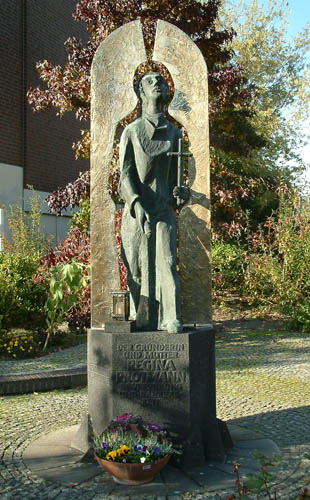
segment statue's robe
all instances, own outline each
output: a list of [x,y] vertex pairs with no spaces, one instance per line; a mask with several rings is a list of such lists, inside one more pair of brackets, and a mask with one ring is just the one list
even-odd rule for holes
[[[131,316],[136,319],[137,327],[150,330],[159,329],[165,330],[170,322],[181,321],[180,304],[180,286],[176,263],[177,250],[176,237],[176,218],[175,213],[176,201],[173,195],[173,189],[177,184],[177,160],[175,156],[168,156],[167,152],[178,151],[178,140],[182,136],[181,131],[170,122],[162,114],[156,127],[147,115],[143,115],[124,129],[120,144],[120,163],[121,171],[119,191],[125,202],[122,224],[122,255],[127,271],[127,281],[131,296]],[[138,199],[148,215],[142,232],[135,217],[134,205]]]

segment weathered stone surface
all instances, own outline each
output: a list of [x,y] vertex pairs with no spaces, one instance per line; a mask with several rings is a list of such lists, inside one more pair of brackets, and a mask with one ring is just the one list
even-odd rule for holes
[[211,322],[211,280],[210,257],[210,198],[209,175],[209,142],[208,119],[208,90],[207,69],[203,56],[198,48],[185,33],[169,23],[158,20],[153,59],[164,64],[170,72],[175,86],[175,95],[169,107],[169,113],[186,128],[190,141],[190,151],[193,155],[193,159],[189,161],[189,185],[191,189],[191,198],[181,212],[179,219],[179,254],[182,296],[182,316],[184,324],[206,324]]
[[94,57],[91,75],[91,97],[92,101],[91,112],[91,234],[92,292],[92,326],[101,328],[106,320],[110,317],[111,300],[110,295],[112,289],[119,289],[119,275],[114,230],[114,204],[108,192],[109,165],[111,160],[114,136],[117,123],[134,109],[137,103],[137,98],[132,85],[135,70],[146,58],[140,20],[126,24],[112,33],[99,47]]
[[113,320],[109,321],[105,321],[105,332],[114,333],[128,333],[132,332],[136,330],[136,322],[132,320],[126,321],[122,321]]
[[196,330],[174,335],[163,332],[108,333],[98,329],[92,329],[89,334],[88,347],[89,410],[95,434],[100,433],[115,416],[125,413],[140,414],[146,420],[163,425],[171,431],[178,441],[183,443],[184,452],[178,465],[202,465],[206,458],[221,459],[225,455],[216,417],[215,398],[214,331],[205,329]]

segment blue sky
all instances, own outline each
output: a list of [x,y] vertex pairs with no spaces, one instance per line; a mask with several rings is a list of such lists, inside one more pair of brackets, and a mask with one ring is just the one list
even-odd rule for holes
[[[306,23],[306,22],[310,22],[310,0],[288,0],[289,7],[291,11],[290,18],[290,22],[289,33],[293,36],[297,34]],[[264,4],[266,1],[264,0]]]
[[[310,22],[310,0],[286,0],[288,4],[291,11],[290,18],[289,17],[290,22],[290,26],[288,28],[288,33],[293,36],[297,34],[307,22]],[[259,3],[265,4],[267,6],[270,0],[259,0]]]

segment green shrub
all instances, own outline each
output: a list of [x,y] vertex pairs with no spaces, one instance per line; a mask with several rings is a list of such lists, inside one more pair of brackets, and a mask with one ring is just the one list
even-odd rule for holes
[[79,230],[84,232],[89,230],[90,218],[90,199],[88,198],[80,202],[78,209],[73,215],[71,221],[71,229],[73,229],[77,227]]
[[217,241],[212,246],[212,271],[213,287],[215,291],[226,290],[234,290],[242,288],[244,277],[244,270],[246,258],[246,250],[238,243],[230,243],[221,241]]
[[246,256],[246,270],[244,278],[244,288],[243,292],[246,296],[249,303],[255,306],[272,304],[276,304],[277,300],[276,296],[277,284],[281,271],[281,267],[278,261],[278,259],[271,255],[256,253],[252,253]]
[[41,351],[42,345],[42,340],[37,333],[31,332],[25,330],[15,331],[14,330],[8,331],[4,330],[0,330],[0,356],[7,359],[16,359],[29,358],[33,357]]
[[73,262],[59,263],[49,269],[50,273],[48,297],[44,308],[47,313],[47,334],[43,349],[46,349],[50,336],[56,333],[59,326],[70,312],[71,309],[75,307],[84,290],[90,282],[90,266],[79,262],[71,261]]
[[18,206],[11,206],[8,215],[9,224],[12,237],[11,241],[5,241],[5,250],[0,253],[0,327],[7,328],[11,326],[15,326],[24,325],[42,312],[46,297],[45,286],[34,281],[35,276],[42,256],[46,253],[47,243],[44,237],[40,232],[40,211],[39,200],[37,196],[33,195],[31,202],[31,208],[28,214],[23,211],[22,207]]
[[45,300],[46,295],[44,286],[35,282],[34,279],[39,263],[40,255],[36,254],[24,255],[19,255],[8,253],[0,253],[0,309],[1,323],[3,328],[25,324],[41,313]]
[[310,198],[304,199],[296,192],[281,194],[279,209],[266,222],[253,239],[252,248],[247,257],[247,269],[245,279],[245,294],[256,304],[264,304],[269,303],[274,304],[274,309],[284,315],[287,319],[290,327],[299,329],[310,330]]

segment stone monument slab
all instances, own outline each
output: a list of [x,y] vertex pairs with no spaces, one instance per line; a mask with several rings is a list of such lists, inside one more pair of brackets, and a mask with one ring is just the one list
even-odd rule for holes
[[91,416],[94,433],[100,433],[116,415],[127,413],[141,414],[145,420],[162,425],[169,430],[179,443],[183,443],[184,453],[181,457],[180,464],[188,466],[201,465],[207,459],[223,459],[224,453],[220,432],[220,428],[216,419],[215,394],[214,330],[208,329],[194,330],[174,335],[163,332],[108,333],[100,329],[91,329],[88,341],[88,368],[89,412]]
[[146,60],[146,56],[142,34],[141,23],[137,20],[123,26],[111,34],[98,48],[93,60],[91,74],[91,196],[91,257],[92,279],[91,287],[92,299],[91,323],[93,327],[99,328],[104,326],[104,322],[110,318],[111,299],[110,292],[120,288],[120,284],[114,225],[115,206],[108,191],[109,170],[112,157],[113,146],[116,127],[119,121],[128,115],[135,107],[137,103],[137,97],[132,84],[136,67]]
[[[165,65],[171,73],[175,87],[174,97],[169,107],[169,113],[186,129],[189,139],[189,188],[182,185],[182,163],[176,164],[176,153],[183,150],[182,133],[165,116],[165,107],[168,102],[168,85],[159,73],[149,73],[142,76],[136,90],[141,102],[141,116],[123,130],[120,148],[120,190],[125,202],[122,230],[122,253],[129,275],[128,283],[140,331],[133,331],[131,322],[110,322],[110,292],[119,288],[119,275],[114,232],[114,207],[108,191],[109,166],[117,123],[134,109],[137,99],[133,86],[134,71],[146,58],[140,22],[134,21],[113,32],[97,49],[92,68],[92,100],[91,203],[92,326],[88,336],[88,379],[89,415],[73,440],[74,446],[90,455],[91,436],[102,432],[112,418],[125,413],[140,414],[145,420],[164,425],[182,446],[184,452],[176,465],[195,466],[204,464],[206,459],[223,460],[226,447],[232,444],[226,425],[216,419],[215,366],[215,346],[214,329],[206,327],[211,321],[210,224],[208,125],[208,87],[206,64],[198,48],[187,35],[169,23],[158,21],[153,59]],[[182,199],[186,203],[180,213],[177,239],[175,210]],[[182,300],[177,269],[177,255],[180,267]],[[182,322],[191,325],[191,329],[182,331]]]
[[178,223],[179,255],[182,298],[181,305],[183,324],[210,324],[212,319],[211,273],[210,254],[211,241],[210,232],[210,189],[209,144],[208,96],[208,74],[205,61],[198,47],[185,33],[175,26],[162,20],[158,20],[153,56],[153,60],[164,64],[168,69],[174,82],[175,90],[174,97],[168,108],[169,114],[185,127],[189,138],[189,149],[193,156],[188,163],[190,198],[180,213]]

